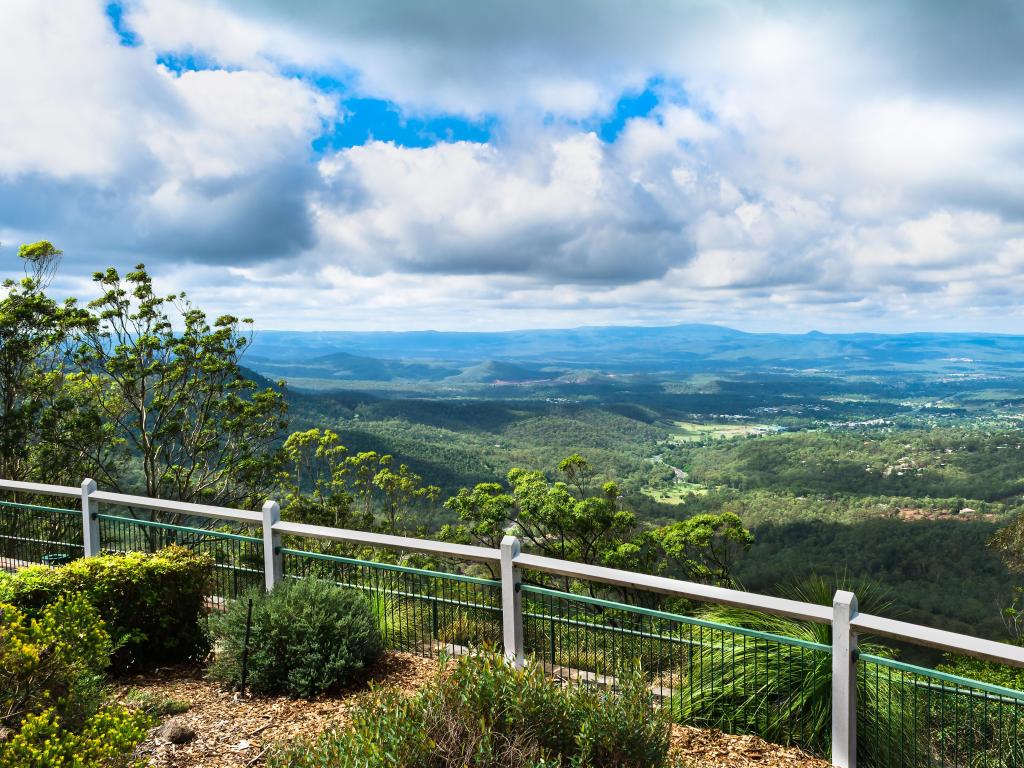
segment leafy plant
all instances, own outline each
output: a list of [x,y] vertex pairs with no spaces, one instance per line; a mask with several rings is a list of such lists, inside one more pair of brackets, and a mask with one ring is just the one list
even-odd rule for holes
[[27,717],[18,732],[6,742],[0,742],[0,764],[8,768],[79,768],[84,765],[93,768],[126,768],[140,764],[131,757],[135,746],[143,740],[153,721],[146,714],[119,707],[109,707],[101,710],[88,718],[79,730],[70,730],[52,708]]
[[[1013,768],[1024,764],[1024,722],[1020,717],[1022,703],[995,695],[980,695],[966,682],[960,686],[933,684],[925,700],[933,732],[931,740],[934,750],[952,763],[967,753],[973,756],[972,765],[978,768]],[[948,655],[946,664],[938,666],[942,672],[1018,691],[1024,691],[1024,670],[974,658]]]
[[10,602],[32,615],[37,615],[62,596],[80,593],[99,612],[114,643],[113,666],[119,671],[202,658],[208,646],[204,625],[204,598],[212,564],[208,556],[194,553],[182,547],[170,546],[155,554],[133,553],[122,555],[106,555],[78,560],[58,568],[30,567],[17,572],[3,588]]
[[658,768],[667,764],[669,725],[666,712],[656,709],[640,671],[625,671],[620,692],[562,684],[546,676],[538,664],[531,663],[521,670],[508,665],[499,654],[480,653],[461,658],[449,671],[442,666],[434,680],[413,697],[386,690],[374,690],[353,712],[350,726],[278,748],[269,759],[271,768],[357,768],[488,768],[498,765],[509,768]]
[[[259,591],[232,603],[225,614],[212,618],[211,627],[217,654],[208,671],[210,678],[238,686],[242,683],[243,659],[247,662],[248,683],[253,692],[265,694],[286,693],[295,696],[309,696],[350,681],[374,661],[381,651],[381,638],[370,603],[359,592],[313,578],[284,581],[270,593]],[[249,600],[252,600],[252,614],[247,655],[246,646]]]
[[423,609],[420,602],[400,595],[383,592],[373,592],[370,598],[373,614],[383,642],[391,650],[416,651],[425,639],[432,636],[432,627],[430,623],[429,611]]
[[33,619],[13,605],[0,603],[0,725],[11,728],[26,716],[50,709],[71,727],[79,725],[98,709],[102,696],[103,673],[109,662],[111,642],[97,611],[81,596],[62,596],[44,608],[38,618]]
[[[753,733],[775,743],[796,745],[823,756],[830,751],[832,658],[828,650],[817,650],[786,641],[831,646],[831,631],[828,626],[726,606],[715,606],[699,613],[701,619],[723,625],[740,627],[779,637],[778,640],[740,634],[724,628],[704,630],[701,643],[690,658],[691,678],[683,692],[678,714],[680,721],[715,727],[733,733]],[[879,764],[879,756],[902,756],[902,765],[913,765],[913,755],[925,753],[913,739],[915,710],[912,703],[904,699],[897,685],[884,676],[860,675],[858,681],[858,728],[874,737],[858,742],[859,759],[866,764]],[[787,591],[787,596],[800,601],[831,605],[834,589],[824,579],[815,579]],[[879,588],[864,584],[856,591],[864,606],[878,605],[881,596]],[[861,641],[860,652],[880,656],[892,655],[889,649]]]
[[59,596],[53,603],[44,607],[37,618],[31,618],[11,604],[0,604],[0,726],[11,729],[12,736],[0,742],[0,764],[8,768],[59,768],[63,766],[92,766],[113,768],[129,765],[134,746],[143,739],[151,720],[147,714],[119,707],[103,707],[103,672],[109,662],[112,644],[96,609],[81,595]]

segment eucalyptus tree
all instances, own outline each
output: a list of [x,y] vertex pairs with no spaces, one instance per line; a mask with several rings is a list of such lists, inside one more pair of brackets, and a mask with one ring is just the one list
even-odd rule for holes
[[141,264],[123,276],[113,267],[93,275],[101,295],[88,304],[93,316],[76,349],[75,361],[84,374],[83,384],[101,414],[106,442],[121,447],[122,468],[108,479],[117,490],[139,492],[152,497],[227,506],[255,506],[273,486],[280,459],[277,445],[286,426],[286,404],[280,388],[260,387],[246,375],[239,362],[251,339],[251,321],[224,314],[211,321],[204,312],[191,304],[185,294],[157,295],[150,272]]
[[352,457],[348,457],[346,447],[340,444],[338,434],[329,429],[313,428],[305,431],[292,432],[283,444],[283,465],[279,475],[279,496],[284,516],[290,520],[339,528],[372,529],[374,520],[372,508],[355,504],[355,494],[359,489],[352,489],[353,479],[358,476],[353,470]]
[[659,528],[639,520],[634,512],[626,508],[619,486],[613,482],[596,483],[597,471],[582,457],[576,453],[559,463],[559,472],[566,480],[550,481],[542,471],[513,469],[507,474],[507,487],[497,483],[480,483],[472,489],[463,489],[444,503],[446,508],[457,515],[460,523],[443,528],[445,538],[495,548],[506,533],[518,534],[529,549],[556,558],[650,573],[661,573],[690,580],[723,585],[732,583],[731,571],[737,557],[751,547],[754,538],[734,513],[700,514]]
[[391,533],[413,533],[417,527],[417,513],[437,500],[441,489],[424,483],[422,477],[414,473],[404,463],[395,468],[393,456],[370,451],[349,455],[336,433],[329,429],[313,429],[292,433],[283,444],[283,467],[279,475],[279,489],[283,502],[283,513],[290,519],[303,522],[364,530],[376,530]]
[[84,475],[101,473],[109,464],[109,452],[99,440],[99,414],[92,406],[83,385],[84,378],[69,365],[69,355],[76,339],[90,324],[90,315],[71,298],[61,303],[49,297],[46,291],[61,261],[62,252],[47,240],[21,246],[17,253],[25,273],[23,279],[3,281],[4,296],[0,301],[0,478],[66,483],[77,483]]

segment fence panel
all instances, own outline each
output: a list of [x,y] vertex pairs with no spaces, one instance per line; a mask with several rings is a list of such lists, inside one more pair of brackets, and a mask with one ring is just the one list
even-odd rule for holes
[[[626,669],[638,666],[655,696],[677,721],[741,734],[750,733],[826,757],[830,750],[832,652],[826,628],[833,616],[827,607],[576,564],[525,554],[512,561],[521,573],[539,572],[596,583],[772,613],[797,620],[794,630],[751,624],[805,638],[800,639],[525,583],[521,585],[524,651],[557,676],[591,685],[615,686]],[[175,520],[189,522],[199,517],[232,519],[230,532],[102,513],[96,517],[103,552],[154,552],[172,543],[211,555],[214,561],[213,604],[265,586],[264,537],[250,533],[284,533],[295,548],[278,549],[284,578],[319,577],[366,594],[376,614],[387,648],[429,656],[463,653],[476,646],[503,646],[502,581],[341,555],[376,558],[381,548],[497,565],[496,550],[275,522],[253,513],[96,492],[97,502],[179,515]],[[881,651],[857,655],[857,760],[864,768],[1024,768],[1024,693],[896,661]],[[34,563],[58,564],[84,555],[82,511],[0,499],[0,569],[11,570]],[[849,623],[863,637],[895,638],[1011,664],[1024,662],[1021,649],[864,614]],[[2,481],[13,499],[35,500],[39,495],[78,496],[77,488]],[[331,540],[328,552],[316,552],[314,541]],[[824,631],[801,635],[804,621]]]
[[0,500],[0,570],[12,571],[27,565],[43,563],[55,565],[84,556],[81,509],[68,509]]
[[[795,744],[821,756],[827,755],[830,711],[831,647],[679,615],[525,584],[524,589],[524,631],[527,653],[535,656],[554,675],[598,685],[615,685],[617,676],[637,664],[649,682],[652,691],[678,722],[719,728],[728,732],[757,734],[781,744]],[[806,696],[808,679],[823,685],[815,701]]]
[[949,766],[972,768],[1024,768],[1024,693],[876,656],[861,654],[858,661],[858,744],[859,764],[869,768],[942,768]]
[[256,537],[168,524],[113,515],[99,514],[101,550],[108,553],[153,552],[172,544],[182,546],[193,551],[210,555],[214,561],[211,597],[220,600],[235,598],[249,590],[263,585],[263,541]]
[[312,576],[362,591],[370,600],[378,621],[386,648],[429,656],[437,655],[441,650],[456,656],[478,646],[500,647],[502,637],[501,582],[493,580],[285,548],[282,552],[285,578],[303,578]]

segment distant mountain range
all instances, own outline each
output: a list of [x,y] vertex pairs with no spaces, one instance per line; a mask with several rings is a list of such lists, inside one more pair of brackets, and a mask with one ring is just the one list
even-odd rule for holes
[[1024,376],[1024,336],[974,333],[850,334],[810,334],[748,333],[717,325],[692,324],[661,327],[606,326],[558,330],[528,330],[504,332],[314,332],[264,331],[257,334],[245,364],[268,377],[321,381],[409,381],[475,384],[527,382],[597,374],[672,374],[766,370],[863,375],[890,373],[961,376],[998,374]]

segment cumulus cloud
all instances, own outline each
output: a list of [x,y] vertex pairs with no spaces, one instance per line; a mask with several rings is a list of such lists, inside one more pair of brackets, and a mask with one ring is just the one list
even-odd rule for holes
[[[0,7],[1,28],[11,30],[0,49],[0,240],[53,237],[84,265],[146,257],[216,308],[255,315],[265,327],[424,326],[463,327],[703,320],[786,328],[923,327],[953,320],[1007,330],[1019,322],[1024,288],[1015,278],[1024,264],[1024,86],[1024,13],[1018,3],[770,3],[548,2],[448,4],[234,0],[132,0],[123,9],[138,46],[123,46],[98,2],[6,0]],[[337,93],[387,100],[401,116],[487,116],[495,128],[488,143],[452,142],[414,149],[379,140],[317,153],[311,143],[346,115]],[[598,128],[621,96],[652,87],[658,104],[602,141]],[[159,64],[165,54],[204,63],[179,74]]]
[[98,3],[74,0],[56,5],[14,0],[3,5],[4,29],[17,30],[0,48],[2,110],[0,114],[0,196],[3,227],[15,237],[62,237],[69,253],[90,256],[132,251],[135,258],[192,257],[230,262],[280,256],[310,247],[313,234],[306,194],[317,179],[310,161],[309,143],[337,110],[332,100],[300,80],[260,71],[198,71],[176,74],[156,63],[152,50],[122,46]]
[[[685,262],[692,254],[692,236],[687,229],[694,205],[681,189],[662,199],[644,186],[656,180],[631,177],[631,167],[591,132],[536,141],[524,148],[499,150],[491,146],[466,143],[445,144],[423,149],[409,149],[378,142],[345,150],[323,160],[319,166],[329,192],[316,205],[320,248],[339,257],[348,267],[364,271],[391,269],[416,272],[476,274],[503,273],[578,282],[626,282],[664,274],[671,265]],[[362,191],[354,201],[336,202],[329,194],[332,187]]]

